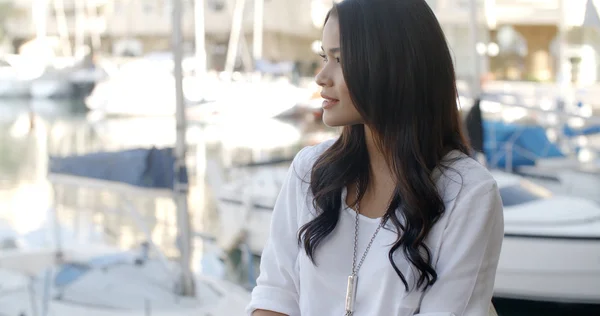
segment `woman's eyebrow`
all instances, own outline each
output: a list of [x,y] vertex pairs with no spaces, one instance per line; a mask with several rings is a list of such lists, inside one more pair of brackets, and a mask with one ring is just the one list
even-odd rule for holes
[[[329,53],[333,54],[339,52],[340,50],[340,49],[338,46],[337,48],[333,48],[329,49]],[[323,47],[321,47],[322,51],[325,51]]]

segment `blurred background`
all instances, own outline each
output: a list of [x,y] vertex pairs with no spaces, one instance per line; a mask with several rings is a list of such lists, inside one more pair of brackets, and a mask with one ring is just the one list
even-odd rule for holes
[[[322,124],[320,89],[313,81],[322,64],[319,58],[321,25],[334,0],[0,0],[0,315],[10,316],[242,315],[257,275],[261,252],[267,239],[272,207],[292,158],[302,147],[336,137],[340,131]],[[535,315],[600,315],[600,0],[427,0],[443,27],[455,61],[460,108],[472,143],[499,183],[505,208],[506,234],[496,281],[494,304],[500,316]]]

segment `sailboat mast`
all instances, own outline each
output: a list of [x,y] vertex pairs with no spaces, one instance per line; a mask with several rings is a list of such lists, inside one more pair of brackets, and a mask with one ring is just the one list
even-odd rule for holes
[[471,94],[473,101],[480,97],[481,89],[481,84],[480,80],[481,74],[481,59],[477,51],[478,33],[478,13],[477,0],[469,0],[469,9],[470,17],[469,15],[470,41],[470,47],[473,54],[473,76],[471,86]]
[[[567,40],[566,35],[567,31],[565,7],[565,4],[563,0],[558,0],[558,9],[559,15],[557,39],[558,45],[558,70],[557,74],[558,84],[558,95],[556,99],[558,112],[563,112],[571,110],[570,105],[571,101],[569,90],[570,85],[568,72],[567,45]],[[564,139],[562,131],[565,121],[562,116],[557,116],[556,129],[559,133],[556,133],[556,144],[563,145],[565,139]]]
[[[90,27],[89,31],[92,49],[93,53],[99,51],[101,46],[101,37],[99,29],[98,31],[97,23],[93,23],[94,27]],[[98,20],[98,16],[97,9],[94,3],[91,3],[91,1],[86,1],[86,5],[87,15],[91,20],[96,21]]]
[[205,38],[204,0],[195,0],[194,6],[194,10],[195,32],[195,46],[196,68],[196,74],[199,78],[203,78],[205,76],[207,68],[207,62]]
[[48,5],[48,0],[35,0],[32,4],[32,15],[36,30],[36,40],[45,40],[47,33],[47,27]]
[[76,14],[75,40],[74,54],[77,57],[83,56],[83,49],[85,45],[85,34],[87,26],[86,11],[87,0],[80,1],[76,1],[74,2]]
[[232,20],[232,26],[228,45],[225,68],[225,72],[231,75],[233,72],[237,55],[242,27],[244,7],[245,5],[245,0],[236,0],[233,13]]
[[57,24],[58,31],[62,49],[63,55],[71,57],[73,56],[70,42],[70,38],[63,0],[54,0],[53,2]]
[[566,98],[570,84],[568,79],[569,77],[568,73],[569,69],[567,54],[567,39],[566,37],[567,29],[565,11],[565,5],[563,0],[558,0],[558,10],[559,14],[558,29],[557,39],[558,45],[558,64],[557,62],[558,69],[557,73],[559,97],[559,102],[566,102]]
[[264,0],[254,0],[254,12],[253,43],[253,52],[254,62],[258,61],[258,60],[262,59],[263,39],[263,27],[264,5]]
[[180,255],[180,264],[182,272],[181,277],[181,294],[185,296],[195,296],[195,289],[194,278],[190,266],[192,254],[191,239],[191,231],[188,208],[188,183],[187,170],[185,162],[186,152],[186,120],[184,98],[182,82],[183,77],[182,62],[183,57],[182,48],[183,35],[182,34],[182,0],[172,0],[172,49],[174,65],[176,107],[176,123],[175,172],[174,186],[175,200],[177,209],[178,243]]

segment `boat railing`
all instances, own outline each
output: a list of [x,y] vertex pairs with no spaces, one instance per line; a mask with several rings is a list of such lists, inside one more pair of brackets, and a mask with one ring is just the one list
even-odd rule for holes
[[[589,117],[576,113],[569,113],[565,111],[551,110],[546,110],[539,107],[527,106],[516,103],[507,102],[508,98],[504,96],[494,96],[490,99],[483,99],[480,104],[482,113],[481,123],[483,128],[484,150],[489,167],[513,171],[518,167],[535,165],[536,161],[546,159],[572,158],[581,149],[574,137],[579,136],[586,137],[600,132],[600,117]],[[588,126],[577,130],[569,127],[567,122],[574,119],[584,120]],[[518,113],[513,118],[508,115],[503,111],[516,109]],[[555,134],[555,139],[550,139],[548,131]],[[514,96],[512,100],[516,102],[519,98]]]
[[[151,231],[136,208],[132,199],[134,197],[161,198],[173,198],[174,194],[172,191],[165,189],[141,188],[127,184],[75,176],[51,174],[47,178],[53,186],[60,186],[84,189],[99,190],[111,192],[117,195],[122,204],[121,209],[125,211],[128,218],[132,221],[136,228],[143,233],[148,244],[157,255],[160,262],[164,269],[172,276],[175,283],[179,280],[176,272],[172,269],[168,263],[168,259],[158,245],[153,241]],[[55,239],[56,250],[60,255],[63,247],[60,233],[58,233],[60,224],[58,220],[57,208],[55,204],[52,209],[56,232]],[[57,195],[56,187],[53,190],[55,203],[60,200]]]

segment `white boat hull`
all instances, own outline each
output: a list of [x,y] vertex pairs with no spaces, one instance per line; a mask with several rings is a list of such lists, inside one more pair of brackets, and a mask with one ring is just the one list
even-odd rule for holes
[[495,287],[495,296],[499,297],[558,302],[595,303],[600,305],[600,239],[591,240],[575,239],[540,238],[530,238],[507,235],[504,240],[501,258],[496,276]]
[[272,213],[272,209],[262,208],[253,208],[248,215],[245,208],[241,203],[220,200],[219,203],[219,218],[222,232],[228,232],[220,234],[218,240],[220,246],[225,249],[230,250],[238,246],[240,242],[246,244],[249,248],[252,254],[260,256],[267,241],[269,236],[269,226],[271,222]]
[[58,80],[36,80],[31,83],[30,91],[32,98],[42,99],[51,98],[67,97],[73,94],[73,88],[69,81]]
[[[75,274],[75,278],[62,285],[56,285],[57,278],[51,284],[49,294],[50,300],[45,305],[43,297],[45,282],[43,273],[54,265],[54,253],[49,250],[16,251],[0,253],[0,277],[3,281],[3,294],[0,298],[3,313],[10,315],[35,315],[39,313],[41,306],[47,305],[48,315],[75,316],[85,315],[90,316],[161,315],[167,316],[184,315],[242,315],[250,299],[249,292],[229,282],[215,278],[201,275],[195,275],[196,297],[181,297],[172,292],[173,279],[177,274],[168,274],[158,261],[149,261],[140,266],[126,263],[109,264],[106,268],[94,268],[81,276]],[[85,262],[99,255],[116,253],[113,247],[87,245],[65,249],[63,257],[68,262]],[[31,285],[28,275],[36,275],[40,277]],[[31,306],[32,296],[36,302],[36,307]],[[60,282],[65,282],[64,276]],[[30,289],[34,289],[33,295]]]
[[492,172],[499,186],[504,205],[504,220],[505,236],[496,277],[495,296],[501,297],[553,302],[592,303],[600,304],[600,205],[592,200],[568,195],[554,195],[526,180],[513,174]]
[[[136,78],[120,78],[103,81],[98,83],[85,101],[86,105],[90,111],[95,111],[107,116],[137,116],[146,117],[169,116],[174,116],[176,111],[175,100],[175,84],[172,76],[158,75],[154,75],[149,78],[142,79]],[[193,95],[194,90],[198,89],[195,81],[191,78],[186,78],[183,80],[184,90],[184,102],[189,103],[195,100],[189,97],[191,96],[198,97]]]
[[[171,310],[158,310],[152,307],[152,302],[148,302],[149,312],[144,309],[144,302],[140,302],[140,309],[122,309],[100,308],[87,305],[80,305],[70,304],[69,302],[53,301],[48,306],[49,315],[74,316],[79,316],[83,315],[90,316],[145,316],[149,315],[164,316],[212,316],[243,315],[245,307],[249,302],[249,294],[247,300],[238,297],[223,299],[207,303],[205,307],[183,307]],[[0,299],[0,303],[2,307],[2,312],[8,315],[37,315],[32,307],[29,292],[25,290],[20,290],[7,295]],[[38,298],[37,306],[38,314],[43,301]],[[203,279],[197,279],[196,282],[210,283]],[[216,285],[212,282],[211,286]],[[19,287],[23,287],[20,283]]]
[[28,97],[30,93],[30,82],[23,80],[14,80],[10,81],[8,80],[0,79],[0,98],[9,98],[24,97]]
[[241,173],[232,175],[237,181],[223,184],[216,166],[212,166],[208,174],[209,182],[218,188],[217,199],[220,227],[220,233],[217,237],[217,241],[223,249],[230,250],[238,247],[240,243],[246,244],[252,253],[260,256],[269,236],[272,211],[282,184],[287,174],[289,166],[288,164],[274,164],[269,166],[253,167],[248,170],[240,170]]

